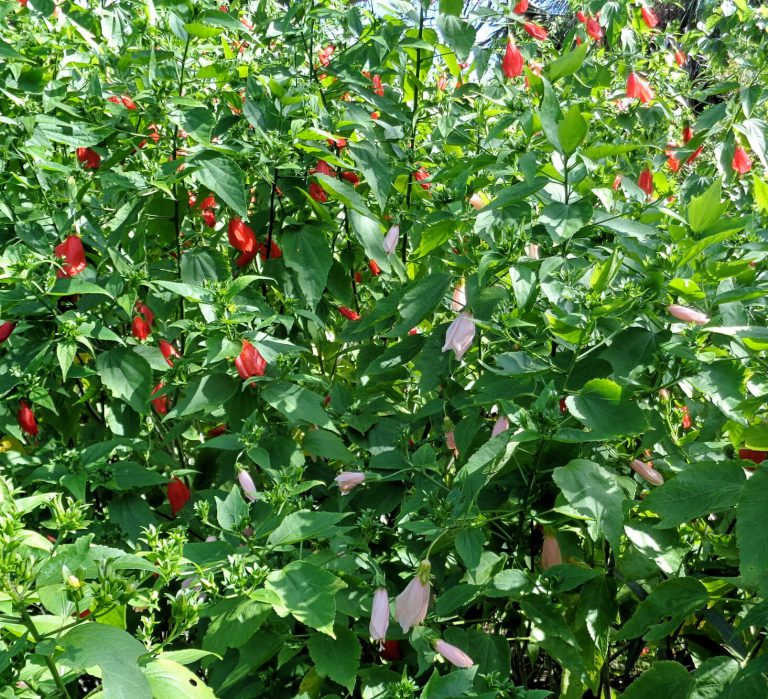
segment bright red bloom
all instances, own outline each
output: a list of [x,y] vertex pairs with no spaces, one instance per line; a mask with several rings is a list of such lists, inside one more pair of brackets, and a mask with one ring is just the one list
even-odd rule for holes
[[[282,257],[282,251],[275,241],[271,241],[269,259],[278,259]],[[262,260],[266,261],[267,257],[267,248],[266,244],[261,243],[263,244],[259,244],[258,253]]]
[[524,22],[524,29],[529,35],[535,39],[540,40],[546,40],[548,36],[548,31],[544,28],[534,23],[530,22]]
[[319,160],[316,167],[309,172],[313,173],[317,173],[322,174],[328,176],[333,176],[333,172],[330,166],[327,162],[323,160]]
[[683,429],[691,429],[692,423],[688,410],[688,406],[683,406],[681,409],[683,413],[682,421],[682,425]]
[[202,218],[206,226],[210,228],[214,228],[216,224],[216,216],[215,212],[211,209],[207,209],[202,212]]
[[369,260],[368,264],[370,271],[373,276],[378,276],[381,274],[381,270],[377,263],[373,260]]
[[123,95],[120,99],[122,103],[127,109],[132,110],[136,110],[137,106],[129,95]]
[[320,184],[313,182],[309,184],[309,193],[312,199],[321,203],[325,203],[328,198],[327,194]]
[[6,321],[0,324],[0,344],[6,341],[12,333],[15,327],[14,323],[10,321]]
[[431,184],[423,181],[430,177],[429,173],[424,167],[420,167],[413,175],[414,179],[419,182],[420,186],[425,190],[430,190]]
[[139,316],[133,317],[132,326],[132,334],[140,342],[146,340],[151,333],[151,328],[148,322]]
[[[169,400],[167,395],[163,394],[163,395],[151,399],[152,406],[158,414],[162,416],[167,414],[169,409]],[[151,395],[155,395],[164,387],[165,383],[161,382],[154,387]]]
[[737,172],[741,174],[748,173],[751,169],[752,163],[745,149],[741,146],[737,146],[734,151],[732,162],[732,168]]
[[235,360],[235,365],[240,376],[244,380],[256,376],[263,376],[266,370],[267,362],[253,345],[249,341],[244,339],[242,342],[242,348],[240,353]]
[[200,209],[203,211],[214,208],[216,205],[216,200],[214,194],[210,194],[204,198],[200,204]]
[[360,320],[361,316],[354,311],[344,306],[339,306],[339,312],[345,317],[352,321]]
[[177,477],[168,483],[167,490],[167,495],[173,516],[176,516],[177,514],[189,500],[191,496],[190,490],[182,480]]
[[135,303],[135,308],[138,313],[144,316],[144,318],[150,326],[154,323],[154,315],[150,308],[139,300]]
[[687,60],[687,55],[681,50],[679,49],[675,51],[674,57],[675,55],[675,60],[678,66],[682,67],[686,64]]
[[57,270],[56,274],[57,278],[72,277],[76,276],[82,272],[86,266],[85,254],[81,239],[75,235],[70,235],[60,244],[54,248],[54,252],[55,256],[64,260],[61,268]]
[[578,21],[582,23],[586,23],[587,19],[587,17],[582,10],[578,10],[576,13],[576,17]]
[[740,459],[749,460],[759,465],[761,463],[768,457],[768,452],[764,451],[742,448],[738,450],[738,455]]
[[378,120],[380,115],[378,111],[375,111],[371,113],[371,116],[372,120]]
[[680,160],[676,157],[674,148],[678,148],[676,144],[668,144],[666,152],[667,158],[667,164],[672,172],[678,172],[681,166]]
[[641,13],[643,20],[648,27],[648,28],[652,29],[658,25],[659,21],[658,17],[653,9],[650,8],[643,5],[641,9]]
[[246,266],[253,260],[257,253],[257,250],[243,252],[236,258],[235,263],[238,268],[241,268]]
[[703,150],[704,145],[700,145],[686,160],[686,164],[688,164],[692,162],[700,155]]
[[39,428],[34,413],[26,400],[20,400],[17,417],[18,423],[22,431],[31,436],[37,436],[39,432]]
[[685,125],[682,132],[682,139],[684,144],[686,144],[692,139],[693,135],[692,129],[689,125]]
[[596,19],[592,18],[588,18],[586,24],[586,32],[594,41],[599,42],[601,41],[604,35],[604,30]]
[[626,89],[627,97],[639,99],[643,103],[647,103],[654,98],[654,93],[648,82],[644,80],[634,72],[631,72],[627,78]]
[[238,217],[234,217],[228,224],[228,238],[230,245],[242,253],[250,254],[252,258],[256,250],[256,238],[253,230]]
[[522,73],[524,62],[522,54],[515,44],[510,40],[508,40],[504,56],[502,62],[502,66],[503,72],[506,78],[513,78],[518,76]]
[[213,438],[219,436],[225,433],[228,428],[226,424],[221,424],[211,429],[207,433],[207,438]]
[[170,343],[165,340],[160,339],[158,343],[160,351],[165,359],[169,366],[174,366],[173,358],[177,358],[181,356],[176,348]]
[[334,147],[340,150],[347,146],[347,140],[343,138],[330,138],[326,139],[329,149]]
[[346,171],[341,174],[341,178],[349,182],[354,186],[359,186],[360,180],[357,174],[351,171]]
[[330,45],[318,51],[318,57],[321,65],[326,66],[329,64],[333,54],[335,51],[335,46]]
[[622,176],[618,174],[617,174],[614,179],[612,186],[613,191],[617,191],[621,185],[622,180]]
[[117,105],[122,105],[121,99],[117,96],[113,95],[107,98],[107,102],[108,101]]
[[566,400],[565,398],[560,398],[559,401],[559,409],[560,413],[564,414],[568,413],[568,409],[567,405]]
[[638,182],[638,186],[645,192],[648,197],[652,196],[654,190],[653,181],[653,176],[650,169],[646,168],[641,172]]
[[76,148],[76,154],[77,160],[82,164],[84,169],[99,169],[101,162],[101,158],[99,154],[90,148]]
[[528,11],[529,4],[528,0],[520,0],[515,6],[513,10],[516,14],[524,14]]
[[372,81],[373,83],[374,93],[380,96],[384,96],[384,88],[381,79],[379,75],[374,75]]

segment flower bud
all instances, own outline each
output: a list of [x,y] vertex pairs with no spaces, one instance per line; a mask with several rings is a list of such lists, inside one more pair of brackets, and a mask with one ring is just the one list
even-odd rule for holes
[[663,485],[664,479],[662,475],[653,468],[652,462],[645,463],[638,459],[634,459],[631,463],[631,468],[650,484],[658,486]]
[[389,624],[390,614],[388,593],[386,587],[380,587],[375,590],[372,604],[371,617],[369,627],[370,635],[374,642],[378,642],[380,651],[384,649],[384,643]]
[[353,489],[359,485],[363,484],[366,478],[365,474],[361,472],[342,472],[334,479],[339,486],[341,495],[346,495]]
[[466,653],[457,647],[448,643],[441,639],[437,639],[434,644],[436,652],[448,661],[457,667],[462,668],[467,668],[472,667],[475,663]]
[[690,323],[694,323],[698,325],[704,325],[710,321],[708,316],[694,309],[680,305],[672,304],[667,307],[668,312],[675,318],[684,322]]

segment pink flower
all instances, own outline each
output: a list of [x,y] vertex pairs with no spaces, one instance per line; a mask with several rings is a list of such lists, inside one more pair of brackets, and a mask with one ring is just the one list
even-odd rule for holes
[[480,210],[484,208],[489,202],[488,196],[482,192],[476,192],[470,197],[469,202],[472,207],[476,210]]
[[472,343],[475,335],[475,328],[473,318],[471,314],[465,311],[459,314],[449,327],[446,333],[446,338],[442,350],[443,352],[453,350],[457,360],[461,360],[463,356]]
[[464,279],[463,279],[455,286],[452,298],[452,310],[457,311],[462,311],[466,305],[466,296]]
[[457,647],[448,643],[441,639],[437,639],[434,644],[435,651],[448,661],[457,667],[462,668],[469,668],[475,664],[473,660],[463,651]]
[[445,436],[446,446],[453,452],[455,456],[459,456],[459,451],[456,444],[455,439],[455,434],[452,430],[450,431],[446,431]]
[[663,485],[664,481],[663,477],[659,472],[655,470],[651,462],[646,464],[637,458],[630,463],[632,469],[648,482],[655,486]]
[[735,149],[732,161],[732,168],[737,172],[741,174],[748,173],[751,169],[751,160],[745,149],[738,145]]
[[648,82],[643,79],[634,72],[631,72],[627,78],[626,89],[626,94],[628,98],[634,98],[638,99],[643,103],[649,103],[654,97],[654,93]]
[[654,10],[644,5],[641,8],[641,13],[643,20],[648,27],[648,28],[652,29],[658,25],[659,21],[658,17],[654,11]]
[[385,237],[383,245],[384,251],[388,254],[392,254],[396,250],[399,238],[399,225],[393,225],[388,231]]
[[541,555],[541,564],[543,571],[554,566],[562,563],[562,559],[559,545],[555,536],[551,535],[545,535]]
[[525,247],[526,254],[530,259],[536,260],[540,259],[540,246],[535,243],[530,243]]
[[372,604],[371,617],[369,627],[370,635],[374,642],[378,642],[380,651],[384,648],[384,643],[389,624],[390,614],[388,593],[386,587],[380,587],[375,590]]
[[430,588],[429,577],[431,566],[429,560],[424,560],[420,564],[416,575],[396,599],[396,608],[395,617],[402,629],[403,633],[407,633],[410,628],[421,623],[426,616],[430,599]]
[[504,416],[499,417],[494,425],[491,436],[494,437],[508,430],[510,425],[507,417]]
[[240,469],[238,472],[238,480],[245,496],[249,501],[254,502],[257,498],[257,490],[254,482],[248,471]]
[[704,325],[710,321],[708,316],[694,309],[680,305],[672,304],[667,307],[668,312],[675,318],[684,322],[690,323],[694,323],[698,325]]
[[348,494],[353,489],[364,482],[366,478],[365,474],[361,472],[342,472],[334,479],[339,486],[340,490],[342,496]]

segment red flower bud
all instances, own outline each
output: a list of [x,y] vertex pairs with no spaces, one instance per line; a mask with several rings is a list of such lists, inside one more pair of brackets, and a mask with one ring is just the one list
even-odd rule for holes
[[191,496],[190,490],[180,478],[175,478],[167,484],[167,494],[173,516],[176,516],[178,512],[182,509]]
[[216,224],[216,217],[215,212],[211,209],[207,209],[202,212],[202,218],[206,226],[210,228],[214,228]]
[[101,162],[101,156],[90,148],[76,148],[76,156],[78,160],[83,166],[84,169],[99,169]]
[[524,61],[522,54],[515,44],[510,40],[508,40],[504,56],[502,60],[502,70],[506,78],[513,78],[521,75],[523,69]]
[[325,203],[328,198],[327,194],[323,188],[317,182],[312,182],[309,186],[309,193],[312,199],[321,203]]
[[738,455],[740,459],[753,461],[754,463],[759,465],[761,463],[768,457],[768,452],[764,451],[742,448],[738,450]]
[[642,6],[641,13],[643,20],[648,27],[648,28],[652,29],[658,25],[659,21],[658,17],[654,11],[654,10],[645,6]]
[[256,238],[253,230],[238,217],[236,217],[229,222],[228,229],[228,239],[230,244],[237,250],[242,253],[250,254],[249,262],[255,254],[256,250]]
[[431,184],[423,181],[430,177],[429,173],[424,167],[420,167],[417,171],[412,174],[414,178],[420,185],[424,190],[430,190]]
[[165,340],[161,339],[158,343],[160,350],[162,354],[169,366],[173,366],[174,363],[172,358],[181,356],[174,346],[170,343]]
[[546,40],[548,36],[548,31],[544,28],[534,23],[530,22],[525,22],[523,28],[529,35],[535,39],[540,40]]
[[341,174],[341,178],[349,182],[354,186],[359,186],[360,180],[357,174],[350,171],[346,171]]
[[515,5],[514,10],[513,8],[514,13],[522,15],[526,13],[528,9],[529,5],[529,0],[519,0],[519,2]]
[[18,423],[22,431],[31,436],[37,436],[39,432],[39,429],[36,418],[27,401],[23,399],[19,401],[19,407],[17,417]]
[[151,328],[148,322],[139,316],[135,316],[132,322],[132,334],[138,341],[142,342],[147,339],[151,332]]
[[55,256],[64,260],[61,268],[57,270],[56,274],[57,278],[73,277],[81,273],[86,268],[86,263],[85,254],[81,239],[75,235],[70,235],[60,244],[54,248],[54,252]]
[[216,207],[216,200],[214,194],[210,194],[205,198],[204,198],[200,204],[200,209],[203,211]]
[[369,260],[368,264],[370,271],[373,276],[378,276],[381,272],[381,270],[377,263],[373,260]]
[[222,424],[210,429],[207,433],[207,438],[213,438],[219,436],[225,433],[228,428],[226,424]]
[[15,327],[14,323],[10,321],[6,321],[0,324],[0,345],[4,342],[9,338],[13,331]]
[[343,316],[352,321],[360,320],[361,316],[359,314],[345,306],[339,306],[339,311]]
[[267,362],[254,346],[247,340],[242,340],[242,348],[240,354],[235,360],[235,365],[240,376],[244,380],[256,376],[263,376],[266,370]]
[[[162,416],[167,414],[169,409],[169,397],[164,393],[163,395],[151,399],[152,406],[158,414]],[[151,395],[155,395],[164,387],[165,383],[161,382],[154,387]]]
[[652,196],[654,190],[653,181],[653,176],[649,168],[645,168],[640,175],[638,182],[638,186],[644,191],[649,198]]
[[374,75],[372,80],[375,94],[380,96],[384,96],[384,88],[381,79],[379,75]]

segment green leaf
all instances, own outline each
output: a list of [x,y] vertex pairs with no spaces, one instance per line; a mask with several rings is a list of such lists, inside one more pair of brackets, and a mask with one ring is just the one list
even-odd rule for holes
[[704,193],[697,197],[693,197],[688,207],[687,214],[688,222],[694,232],[701,233],[705,231],[717,222],[725,209],[725,205],[721,203],[721,182],[718,177],[713,183]]
[[369,185],[373,194],[377,201],[380,209],[384,212],[393,181],[392,171],[381,149],[374,143],[368,140],[349,145],[349,152],[363,175],[365,183]]
[[144,674],[150,686],[153,699],[215,699],[215,693],[194,673],[178,663],[165,658],[159,658],[147,664],[143,669]]
[[185,23],[184,28],[190,36],[203,39],[208,39],[218,35],[224,32],[224,29],[220,27],[213,27],[197,22],[193,22],[189,23]]
[[117,348],[99,355],[96,359],[96,368],[105,387],[116,397],[124,401],[140,414],[146,411],[152,387],[152,372],[149,363],[144,359],[134,352],[126,348]]
[[338,590],[345,588],[346,584],[333,574],[324,569],[304,561],[295,561],[281,570],[274,571],[266,578],[266,587],[277,595],[280,601],[275,606],[275,611],[281,616],[292,615],[300,622],[327,635],[334,637],[333,625],[336,613],[335,595]]
[[695,684],[692,692],[688,695],[687,699],[723,699],[723,689],[738,675],[740,668],[739,664],[734,658],[723,656],[706,658],[696,669],[694,673]]
[[743,470],[737,462],[701,462],[688,465],[683,471],[660,486],[653,489],[643,502],[643,507],[662,516],[659,528],[670,528],[708,514],[722,512],[736,506],[745,477]]
[[472,689],[478,670],[478,667],[455,669],[442,676],[436,668],[423,688],[420,699],[455,699],[459,697],[469,697],[473,695]]
[[761,467],[744,483],[736,511],[736,539],[740,556],[740,570],[742,583],[748,588],[757,589],[761,597],[768,596],[768,531],[765,526],[765,505],[768,500],[768,470]]
[[267,541],[268,545],[275,547],[293,544],[309,539],[329,539],[341,530],[335,525],[347,516],[347,514],[316,511],[300,510],[285,517],[278,527],[271,533]]
[[280,412],[292,423],[301,421],[317,425],[334,432],[338,431],[322,407],[323,398],[315,393],[295,384],[284,382],[276,382],[266,387],[261,393],[262,397],[267,403]]
[[760,160],[764,168],[768,169],[768,125],[765,121],[756,118],[752,118],[741,122],[735,122],[733,126],[735,130],[740,132],[745,135],[751,148]]
[[513,599],[519,599],[525,594],[529,593],[533,588],[533,584],[524,571],[513,569],[506,569],[496,574],[493,578],[491,584],[484,593],[486,597],[509,597]]
[[323,634],[312,634],[309,639],[307,648],[318,673],[321,677],[327,677],[339,684],[345,686],[351,693],[354,686],[357,672],[359,668],[362,651],[360,643],[355,633],[345,627],[337,625],[334,629],[335,639]]
[[243,499],[239,487],[235,485],[225,500],[215,497],[216,509],[216,516],[219,526],[226,531],[236,531],[239,526],[248,515],[249,507],[248,503]]
[[296,232],[290,232],[283,236],[281,242],[286,266],[294,271],[299,282],[299,287],[307,302],[308,308],[314,311],[323,295],[332,263],[332,257],[330,247],[321,229],[310,226],[305,226]]
[[353,210],[347,210],[351,228],[364,250],[367,257],[375,261],[383,272],[387,273],[391,271],[390,257],[384,250],[383,244],[384,240],[383,228],[377,219],[360,214]]
[[211,651],[224,655],[228,648],[238,648],[247,642],[258,630],[271,613],[271,605],[248,598],[237,597],[218,601],[205,611],[205,615],[211,617],[212,621],[208,627],[203,642],[203,646],[207,651]]
[[211,135],[216,123],[214,115],[209,109],[200,106],[188,107],[181,105],[169,112],[169,120],[188,133],[192,138],[201,143],[206,144],[210,143]]
[[764,424],[759,424],[748,427],[743,433],[742,436],[746,448],[765,451],[768,451],[768,425]]
[[554,92],[550,83],[545,79],[543,79],[543,97],[541,103],[541,107],[538,113],[546,138],[556,149],[560,150],[558,123],[562,120],[562,115],[558,99]]
[[105,699],[152,699],[152,692],[148,681],[138,665],[138,659],[148,653],[145,646],[125,631],[113,626],[91,622],[75,626],[62,637],[57,645],[61,646],[63,650],[56,660],[62,664],[81,670],[97,666],[101,668],[103,687],[101,696]]
[[226,156],[210,151],[204,151],[190,160],[190,165],[195,167],[195,177],[200,184],[215,193],[231,208],[242,217],[247,217],[247,197],[244,174],[237,164]]
[[211,412],[231,398],[238,391],[238,385],[229,375],[220,373],[212,373],[203,376],[191,382],[186,388],[182,397],[169,413],[167,417],[182,417],[190,415],[206,410]]
[[623,530],[625,495],[618,485],[614,474],[591,461],[583,459],[571,460],[565,467],[555,468],[552,475],[553,479],[562,492],[569,504],[580,514],[591,519],[587,526],[590,537],[597,542],[600,536],[605,536],[614,549],[618,550],[620,537]]
[[645,600],[639,603],[632,615],[616,636],[616,640],[625,640],[642,636],[648,641],[658,641],[671,633],[690,615],[706,606],[708,598],[707,590],[701,582],[691,577],[682,577],[665,580],[656,587]]
[[560,145],[564,154],[567,156],[575,152],[586,136],[588,128],[587,123],[576,105],[572,105],[570,109],[562,120],[558,125],[558,134]]
[[51,116],[40,114],[35,119],[35,128],[32,136],[37,140],[49,141],[70,146],[74,148],[94,146],[98,144],[108,136],[110,132],[109,128],[96,126],[82,122],[70,122],[61,120]]
[[621,695],[621,699],[647,699],[651,697],[662,697],[666,699],[688,699],[694,684],[694,679],[681,664],[671,661],[655,661],[652,666],[636,679]]
[[583,199],[576,202],[567,204],[556,202],[549,204],[543,209],[538,221],[543,224],[552,239],[553,243],[557,245],[569,239],[591,221],[593,210],[592,205],[587,201]]
[[764,214],[768,214],[768,184],[755,173],[753,173],[753,189],[755,202],[759,210]]
[[549,81],[553,83],[562,77],[566,77],[572,75],[580,68],[584,61],[588,50],[588,42],[584,42],[572,51],[562,56],[550,64],[546,72]]
[[639,434],[647,429],[647,422],[642,410],[633,402],[623,398],[621,387],[614,381],[607,379],[594,379],[587,382],[577,396],[569,396],[565,401],[571,413],[598,436],[615,437]]
[[444,14],[439,14],[437,20],[437,26],[445,42],[454,52],[457,58],[462,61],[467,58],[474,45],[476,34],[475,28],[467,22],[459,17],[454,15]]
[[349,450],[339,436],[331,432],[324,430],[316,429],[307,431],[302,445],[304,450],[311,455],[332,460],[338,461],[342,463],[357,463],[357,459]]
[[350,185],[345,182],[330,176],[319,173],[316,173],[314,176],[328,194],[348,208],[369,219],[374,219],[374,216],[368,208],[362,196]]
[[440,304],[450,285],[451,279],[449,274],[442,272],[436,272],[414,282],[408,285],[405,292],[400,299],[397,309],[400,315],[401,321],[387,334],[390,338],[403,335],[416,326]]

